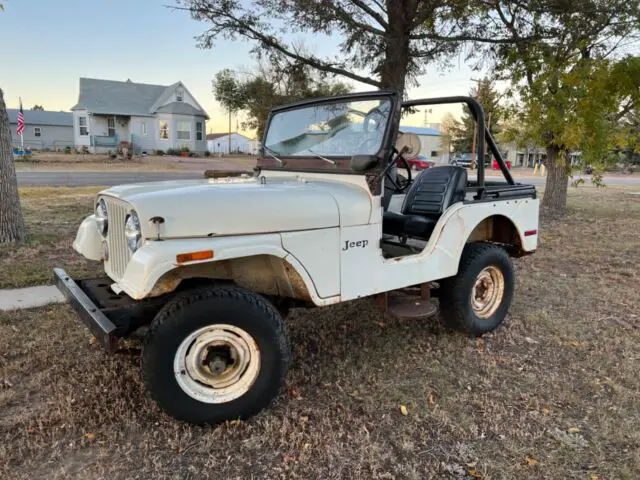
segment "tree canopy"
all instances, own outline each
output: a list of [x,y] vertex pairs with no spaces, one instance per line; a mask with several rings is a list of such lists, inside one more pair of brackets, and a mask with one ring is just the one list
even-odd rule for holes
[[[383,2],[379,0],[255,0],[251,1],[231,0],[176,0],[179,8],[189,11],[193,18],[206,23],[209,27],[199,38],[199,46],[210,49],[218,38],[236,39],[240,38],[251,41],[255,52],[276,52],[293,61],[303,63],[321,72],[342,76],[378,88],[391,88],[403,94],[407,82],[414,83],[418,74],[423,73],[427,65],[436,61],[447,63],[464,42],[483,42],[496,45],[506,42],[526,42],[526,37],[516,39],[487,33],[483,24],[473,20],[483,8],[467,0],[441,0],[433,1],[399,0]],[[299,48],[290,38],[297,33],[313,34],[318,38],[339,38],[341,42],[336,55],[317,55]]]
[[32,108],[31,110],[36,111],[44,111],[44,107],[41,105],[35,104]]
[[215,97],[228,111],[246,111],[247,119],[243,123],[243,128],[256,131],[258,138],[262,137],[268,115],[272,108],[279,105],[295,102],[303,99],[347,93],[350,89],[346,84],[338,82],[324,75],[319,75],[306,65],[299,62],[291,62],[277,54],[276,59],[272,56],[268,65],[264,62],[260,63],[254,72],[237,72],[227,69],[218,72],[213,83]]
[[566,204],[567,182],[569,170],[568,154],[572,151],[580,151],[585,162],[599,163],[610,149],[618,118],[638,103],[640,84],[638,58],[625,53],[624,47],[639,37],[640,2],[636,0],[521,0],[517,2],[494,0],[489,15],[496,21],[489,25],[495,34],[508,35],[515,40],[527,36],[535,40],[501,44],[489,50],[494,60],[493,70],[499,77],[510,81],[513,94],[520,100],[522,107],[521,119],[529,134],[537,143],[546,147],[548,173],[543,205],[551,212],[560,213]]

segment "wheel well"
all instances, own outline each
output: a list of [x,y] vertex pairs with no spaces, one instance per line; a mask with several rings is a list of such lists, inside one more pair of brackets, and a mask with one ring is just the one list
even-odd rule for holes
[[303,279],[295,268],[284,259],[270,255],[257,255],[247,257],[188,265],[177,267],[167,272],[157,281],[149,295],[150,297],[162,295],[191,284],[212,281],[232,282],[247,289],[267,296],[289,298],[304,301],[311,301],[311,295]]
[[507,249],[512,256],[520,256],[524,254],[522,240],[518,230],[513,222],[508,217],[501,215],[495,215],[486,218],[476,226],[467,239],[467,243],[478,242],[484,241],[502,244],[511,247]]

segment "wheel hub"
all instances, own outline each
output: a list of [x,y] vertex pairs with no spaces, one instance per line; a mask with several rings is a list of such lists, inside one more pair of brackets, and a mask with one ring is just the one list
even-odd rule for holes
[[224,403],[235,399],[246,393],[256,380],[260,369],[260,353],[256,342],[246,331],[234,326],[221,324],[202,328],[189,335],[179,346],[174,359],[174,371],[178,385],[191,397],[207,403]]
[[505,283],[504,276],[501,270],[495,266],[488,266],[481,271],[476,278],[474,286],[472,290],[471,301],[474,312],[479,318],[485,319],[490,317],[494,314],[501,304],[504,296]]

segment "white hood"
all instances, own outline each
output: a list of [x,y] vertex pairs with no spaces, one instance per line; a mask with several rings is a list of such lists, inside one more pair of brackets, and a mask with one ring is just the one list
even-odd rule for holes
[[99,194],[115,197],[131,205],[137,212],[141,222],[144,237],[153,238],[158,234],[149,221],[152,217],[162,217],[164,221],[160,228],[161,238],[176,238],[270,233],[307,230],[367,224],[371,214],[371,195],[357,185],[326,181],[303,181],[287,178],[269,178],[264,185],[254,178],[244,179],[229,179],[156,182],[117,186],[104,191]]

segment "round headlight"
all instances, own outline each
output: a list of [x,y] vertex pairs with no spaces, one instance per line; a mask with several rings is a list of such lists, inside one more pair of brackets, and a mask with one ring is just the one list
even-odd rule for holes
[[142,235],[141,234],[141,228],[139,218],[135,211],[131,211],[126,220],[125,227],[125,234],[127,241],[128,246],[131,252],[133,253],[140,247]]
[[108,229],[108,216],[107,207],[104,199],[100,199],[96,206],[96,211],[95,215],[97,227],[100,233],[104,237],[106,237]]

